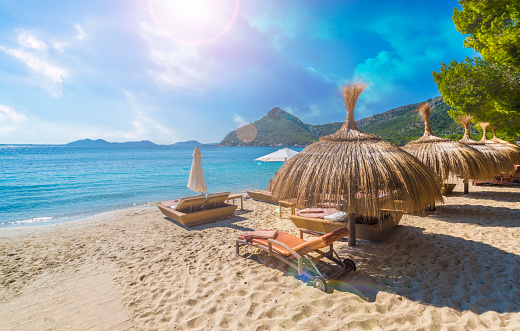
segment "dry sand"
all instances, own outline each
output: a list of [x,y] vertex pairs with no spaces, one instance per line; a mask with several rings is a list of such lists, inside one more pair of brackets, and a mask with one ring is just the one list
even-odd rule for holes
[[[297,230],[288,218],[289,208],[283,208],[283,218],[279,219],[274,205],[248,200],[233,218],[190,228],[186,228],[164,218],[156,207],[143,207],[105,213],[84,220],[49,226],[0,229],[0,316],[6,316],[15,307],[31,306],[40,297],[52,292],[67,291],[88,278],[87,284],[113,284],[129,320],[121,329],[132,325],[137,329],[251,329],[335,330],[340,329],[426,329],[430,330],[493,329],[520,330],[520,187],[470,187],[470,194],[461,195],[462,188],[459,184],[454,192],[438,210],[423,216],[405,215],[399,226],[377,242],[361,242],[351,249],[344,240],[336,246],[340,256],[352,258],[359,268],[334,284],[335,291],[331,294],[324,293],[290,275],[284,264],[250,247],[242,248],[240,257],[235,254],[234,240],[239,234],[259,228],[271,228],[297,234]],[[66,329],[65,324],[46,324],[59,329]],[[0,328],[16,328],[16,324],[3,325],[0,320]]]

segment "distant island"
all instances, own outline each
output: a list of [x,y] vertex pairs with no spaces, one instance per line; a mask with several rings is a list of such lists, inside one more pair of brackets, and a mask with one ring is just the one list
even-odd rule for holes
[[152,142],[148,140],[139,141],[119,142],[109,142],[103,139],[98,139],[94,140],[86,138],[86,139],[79,140],[65,144],[66,146],[85,147],[151,147],[158,146],[185,147],[189,148],[194,147],[207,146],[218,145],[218,143],[203,144],[195,140],[180,142],[168,145],[159,145]]
[[198,147],[203,146],[203,144],[195,140],[189,140],[191,141],[178,142],[170,145],[168,146],[181,147]]
[[145,147],[158,146],[152,142],[147,140],[139,141],[121,142],[123,143],[115,142],[107,142],[106,140],[100,139],[93,140],[91,139],[82,139],[84,140],[79,140],[66,144],[67,146],[96,147],[110,147],[114,146],[123,147]]
[[[253,122],[257,132],[256,138],[249,142],[242,142],[237,135],[237,130],[232,131],[220,142],[220,146],[306,146],[317,140],[322,136],[332,134],[341,128],[344,122],[337,122],[319,125],[305,124],[295,116],[277,107],[272,109],[261,119]],[[419,138],[424,132],[424,123],[420,116],[414,111],[421,103],[415,103],[394,109],[356,121],[358,128],[365,132],[375,134],[398,146],[402,146],[412,140]],[[441,96],[426,101],[432,105],[431,124],[435,135],[452,139],[459,139],[464,133],[463,127],[456,123],[448,114],[449,107],[444,101]],[[472,135],[477,138],[481,133],[476,128],[472,127]]]

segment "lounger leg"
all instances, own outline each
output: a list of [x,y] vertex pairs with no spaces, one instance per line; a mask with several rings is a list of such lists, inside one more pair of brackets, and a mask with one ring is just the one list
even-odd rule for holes
[[239,255],[239,249],[240,245],[237,241],[236,243],[236,254]]
[[356,244],[356,235],[355,220],[355,216],[352,214],[351,213],[348,217],[348,229],[350,232],[348,236],[348,246],[355,246]]

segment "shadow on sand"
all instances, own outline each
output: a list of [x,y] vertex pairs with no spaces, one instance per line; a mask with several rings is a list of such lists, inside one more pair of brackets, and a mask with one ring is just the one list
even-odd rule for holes
[[[460,311],[470,310],[478,314],[493,311],[500,313],[511,312],[520,312],[520,281],[520,258],[516,255],[486,244],[448,235],[423,233],[424,229],[410,226],[399,226],[387,237],[382,241],[369,244],[363,244],[350,251],[354,260],[359,264],[357,274],[345,276],[337,286],[336,290],[356,293],[355,289],[368,300],[373,301],[378,291],[390,292],[424,304],[440,307],[447,307]],[[340,255],[346,255],[348,248],[343,247]]]
[[432,216],[439,220],[452,223],[459,223],[472,224],[487,227],[520,227],[520,213],[519,209],[513,208],[493,206],[487,206],[475,204],[469,205],[447,205],[439,207],[437,212]]
[[[361,242],[354,249],[344,245],[337,251],[342,258],[349,257],[356,262],[357,270],[329,283],[335,291],[350,292],[367,301],[374,302],[381,291],[398,295],[420,303],[440,307],[447,307],[460,311],[471,311],[478,314],[493,311],[500,313],[513,312],[520,312],[520,258],[516,255],[483,243],[448,235],[423,233],[424,229],[410,226],[398,226],[380,242]],[[241,253],[241,257],[251,259],[268,267],[280,270],[285,274],[299,279],[311,287],[313,283],[304,278],[300,279],[294,270],[275,258],[269,257],[263,252],[257,253]]]
[[471,192],[471,188],[469,194],[464,194],[461,192],[454,192],[447,196],[447,200],[452,197],[456,197],[474,199],[482,200],[482,199],[498,201],[503,202],[520,202],[520,185],[518,186],[511,186],[511,189],[515,189],[515,192],[507,192],[496,190],[498,191],[489,191]]
[[164,217],[164,219],[172,223],[189,231],[192,230],[196,230],[198,231],[210,228],[221,227],[225,227],[247,232],[254,231],[254,229],[250,227],[245,227],[236,223],[243,221],[248,219],[239,215],[243,215],[252,211],[244,209],[236,212],[235,216],[227,218],[221,219],[217,219],[213,220],[203,223],[192,226],[186,226],[168,217]]

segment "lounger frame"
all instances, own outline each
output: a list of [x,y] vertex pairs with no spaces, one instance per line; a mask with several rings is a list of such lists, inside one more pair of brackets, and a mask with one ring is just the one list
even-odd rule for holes
[[258,191],[246,191],[246,192],[251,199],[257,200],[275,204],[279,203],[272,197],[273,196]]
[[[239,248],[242,246],[252,246],[267,252],[269,256],[273,256],[277,258],[292,267],[294,267],[294,261],[296,261],[298,274],[300,276],[304,275],[310,279],[315,278],[311,271],[315,271],[322,279],[327,280],[336,279],[354,269],[350,265],[346,265],[339,257],[332,244],[329,245],[329,250],[324,252],[320,249],[309,251],[308,248],[300,250],[296,252],[290,247],[285,244],[274,239],[268,239],[268,246],[241,239],[236,239],[236,252],[239,256]],[[272,249],[272,244],[276,244],[288,250],[291,254],[287,257],[277,252]],[[304,233],[315,236],[321,236],[324,234],[306,229],[299,229],[301,239]],[[320,270],[319,265],[320,263],[325,264],[327,268],[333,270],[333,274],[325,274]],[[305,268],[304,262],[304,258],[311,262],[313,269]],[[322,260],[326,258],[335,264],[333,265],[326,261]],[[317,256],[311,256],[310,253],[317,253]]]
[[207,222],[215,221],[219,219],[233,216],[238,206],[231,204],[224,203],[218,208],[216,208],[188,213],[184,213],[159,204],[158,207],[163,214],[177,222],[182,224],[186,226],[191,226]]
[[[356,238],[371,241],[375,240],[397,226],[403,215],[403,211],[387,210],[391,215],[379,224],[372,225],[364,224],[356,224]],[[346,223],[336,221],[305,217],[294,215],[290,215],[291,220],[297,228],[302,228],[310,230],[320,234],[328,233],[335,230],[346,226]]]

